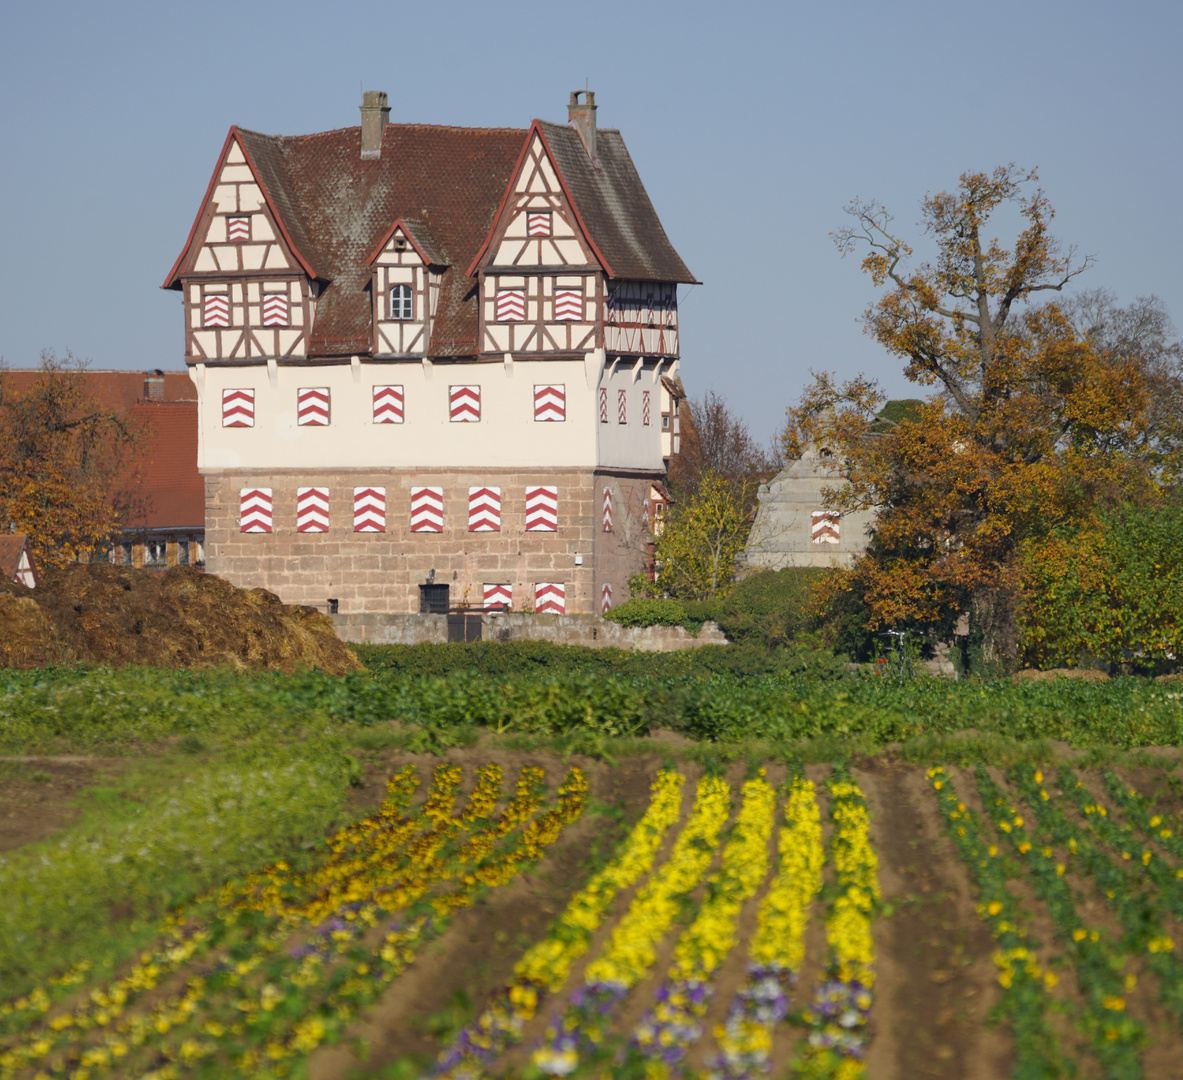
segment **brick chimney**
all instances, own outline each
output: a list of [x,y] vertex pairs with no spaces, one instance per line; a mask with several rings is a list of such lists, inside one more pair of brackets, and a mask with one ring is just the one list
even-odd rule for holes
[[[596,108],[594,91],[573,91],[570,95],[568,110],[569,122],[575,125],[583,140],[590,158],[596,160]],[[580,103],[581,95],[585,100]]]
[[387,101],[387,93],[379,91],[363,91],[363,102],[360,107],[361,117],[361,156],[363,160],[380,158],[384,128],[387,122],[390,110]]

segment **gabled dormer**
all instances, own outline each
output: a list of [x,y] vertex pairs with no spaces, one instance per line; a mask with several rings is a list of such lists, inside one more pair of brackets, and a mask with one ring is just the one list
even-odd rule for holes
[[376,358],[421,356],[427,353],[439,299],[440,283],[448,262],[433,241],[428,230],[420,223],[399,218],[391,227],[370,256],[374,336],[372,351]]
[[530,129],[523,151],[484,246],[468,271],[477,277],[480,294],[481,352],[532,352],[563,353],[584,351],[596,347],[606,264],[596,248],[554,158],[540,123],[536,121]]
[[305,356],[305,332],[312,319],[312,281],[316,273],[297,248],[276,209],[241,131],[231,128],[185,246],[162,287],[182,291],[185,309],[186,357],[189,362],[235,361]]

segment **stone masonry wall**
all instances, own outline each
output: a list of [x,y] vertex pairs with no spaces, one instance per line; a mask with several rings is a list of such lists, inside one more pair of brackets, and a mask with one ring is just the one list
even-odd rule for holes
[[[433,568],[435,583],[450,586],[449,604],[481,607],[484,583],[511,583],[515,610],[533,606],[535,582],[564,583],[567,613],[599,611],[601,580],[612,580],[615,597],[624,595],[627,555],[618,548],[623,537],[601,532],[601,485],[590,470],[418,470],[357,472],[228,471],[206,476],[206,569],[242,587],[262,587],[278,594],[285,602],[325,607],[334,598],[341,614],[419,612],[419,587]],[[433,486],[444,489],[444,529],[439,534],[410,531],[410,487]],[[321,534],[296,532],[296,488],[308,486],[330,488],[330,528]],[[546,484],[558,488],[558,529],[554,532],[525,532],[525,488]],[[353,488],[368,486],[386,487],[386,532],[353,532]],[[468,532],[468,489],[483,486],[501,487],[501,531]],[[240,532],[240,489],[271,487],[273,510],[271,534]]]
[[[594,615],[535,615],[510,613],[483,615],[483,640],[508,641],[543,641],[596,648],[614,647],[631,650],[666,652],[712,644],[727,644],[726,637],[715,623],[706,622],[696,637],[680,626],[623,627]],[[447,641],[447,619],[441,615],[354,614],[333,616],[333,622],[338,635],[344,641],[357,643],[414,645],[424,643],[442,643]]]
[[[597,506],[595,561],[595,580],[596,584],[595,611],[602,614],[603,583],[611,584],[611,607],[617,607],[629,599],[628,576],[641,572],[650,560],[648,546],[652,538],[649,525],[645,519],[645,504],[649,498],[653,478],[647,474],[599,472],[595,479],[595,495]],[[603,531],[603,490],[606,486],[612,493],[612,528],[610,532]]]

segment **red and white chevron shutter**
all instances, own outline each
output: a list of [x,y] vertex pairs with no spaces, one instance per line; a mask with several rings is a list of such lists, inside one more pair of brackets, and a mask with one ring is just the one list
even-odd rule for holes
[[580,321],[583,316],[583,293],[579,290],[560,289],[555,291],[554,300],[554,317],[556,321]]
[[204,296],[203,305],[203,326],[210,327],[230,327],[230,302],[228,294],[212,294]]
[[504,608],[508,611],[512,606],[512,592],[510,584],[487,583],[483,584],[483,606],[485,610]]
[[411,532],[443,532],[443,489],[439,487],[411,487]]
[[599,393],[599,418],[601,423],[608,424],[608,397],[606,388],[600,388]]
[[604,532],[611,532],[613,528],[613,500],[611,488],[607,486],[603,488],[602,513],[602,526]]
[[651,422],[651,391],[645,389],[642,393],[642,420],[643,426],[650,426]]
[[299,388],[297,399],[297,422],[299,426],[325,426],[329,424],[330,412],[330,392],[328,388],[320,387],[316,388]]
[[386,487],[355,487],[353,501],[353,532],[384,532],[386,527]]
[[650,524],[650,503],[648,499],[644,499],[642,506],[642,524],[644,528],[648,528]]
[[240,530],[244,533],[272,533],[273,501],[271,488],[240,488]]
[[526,531],[557,531],[557,487],[548,486],[526,488]]
[[307,532],[326,532],[329,527],[329,489],[320,487],[297,487],[297,531],[302,533]]
[[276,326],[287,326],[289,322],[289,299],[287,295],[282,293],[264,293],[262,303],[262,322],[265,327]]
[[601,613],[603,614],[610,610],[612,606],[612,585],[606,582],[602,584],[601,595]]
[[565,420],[565,384],[552,384],[542,385],[534,384],[534,421],[539,422],[561,422]]
[[812,511],[811,539],[814,544],[836,544],[840,543],[839,526],[839,514],[834,511],[824,511]]
[[535,583],[535,612],[541,614],[548,613],[565,614],[565,585],[561,583]]
[[255,393],[254,389],[224,389],[222,395],[222,427],[254,427],[254,411]]
[[373,423],[378,424],[400,424],[404,422],[404,391],[402,385],[373,385]]
[[449,387],[450,422],[479,422],[481,415],[481,389],[479,385],[455,385]]
[[523,289],[502,289],[496,295],[496,322],[514,322],[525,321],[525,293]]
[[469,487],[468,531],[472,532],[501,531],[501,489],[497,487]]
[[551,213],[547,211],[527,211],[527,225],[528,235],[532,237],[543,237],[551,235]]
[[227,239],[231,242],[248,242],[251,238],[251,224],[249,216],[228,216],[227,221]]
[[618,423],[622,425],[627,424],[627,391],[624,389],[618,389]]

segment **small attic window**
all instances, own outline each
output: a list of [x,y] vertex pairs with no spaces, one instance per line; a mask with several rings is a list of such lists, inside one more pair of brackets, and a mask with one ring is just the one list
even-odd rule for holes
[[407,249],[407,243],[406,239],[402,237],[399,237],[394,240],[394,250],[397,252],[405,252]]
[[833,456],[833,451],[828,447],[820,447],[819,452],[820,456],[828,458]]
[[249,214],[244,216],[228,216],[227,221],[227,240],[232,243],[242,243],[251,241],[251,222]]
[[389,297],[389,320],[409,320],[413,318],[412,297],[412,291],[410,285],[401,284],[391,287]]

